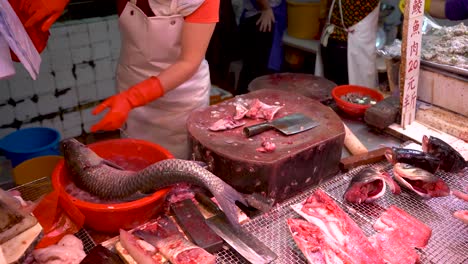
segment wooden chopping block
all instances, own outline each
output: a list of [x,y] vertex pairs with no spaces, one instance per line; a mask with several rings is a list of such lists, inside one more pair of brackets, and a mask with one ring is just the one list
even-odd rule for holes
[[341,171],[346,172],[350,170],[359,166],[377,162],[381,161],[385,159],[385,152],[386,148],[381,148],[368,152],[343,158],[340,162],[339,166]]

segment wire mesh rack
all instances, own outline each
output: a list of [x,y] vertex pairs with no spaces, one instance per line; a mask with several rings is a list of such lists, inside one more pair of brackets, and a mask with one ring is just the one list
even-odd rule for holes
[[[53,188],[49,177],[45,177],[36,180],[16,187],[10,190],[15,190],[20,192],[23,199],[27,201],[39,201],[40,198],[49,193],[53,191]],[[76,233],[74,235],[82,241],[83,243],[85,253],[89,253],[96,244],[91,237],[87,231],[83,228]]]
[[[453,212],[457,210],[468,209],[468,203],[451,196],[436,198],[425,200],[408,190],[403,188],[401,195],[393,195],[388,189],[385,195],[372,204],[352,204],[344,201],[343,196],[353,176],[365,167],[375,167],[393,175],[392,166],[386,161],[357,168],[345,174],[339,174],[327,182],[311,188],[296,196],[276,206],[272,211],[253,219],[244,225],[245,230],[249,231],[279,256],[273,263],[308,263],[303,255],[295,244],[290,234],[287,224],[287,218],[301,218],[298,214],[291,209],[290,205],[301,202],[309,196],[318,188],[326,192],[361,228],[367,236],[374,234],[373,224],[381,214],[391,205],[396,205],[423,222],[432,228],[432,236],[426,248],[418,251],[422,263],[468,263],[468,226],[452,216]],[[468,169],[458,174],[436,173],[448,184],[451,189],[464,190],[468,187]],[[247,261],[231,250],[224,250],[218,253],[218,263],[248,263]]]
[[[361,228],[367,236],[374,234],[373,224],[381,214],[391,205],[396,205],[423,222],[432,228],[432,236],[426,248],[417,251],[421,258],[421,263],[468,263],[468,226],[452,216],[454,211],[468,209],[468,203],[451,196],[430,199],[426,200],[421,198],[410,190],[402,189],[401,195],[393,195],[388,189],[385,195],[373,203],[367,204],[353,204],[343,201],[343,195],[347,188],[352,177],[364,167],[376,167],[393,175],[392,167],[387,161],[360,167],[346,173],[341,173],[327,182],[310,188],[294,197],[276,205],[270,212],[256,217],[243,225],[246,231],[251,233],[279,256],[273,263],[308,263],[290,235],[287,223],[287,218],[301,218],[298,214],[292,210],[291,205],[301,202],[309,196],[318,188],[326,192]],[[42,196],[53,190],[49,178],[43,178],[20,186],[13,189],[21,192],[23,199],[32,201],[36,201]],[[468,187],[468,168],[461,173],[453,174],[437,172],[438,176],[445,180],[451,189],[464,190]],[[227,247],[217,253],[217,263],[250,263],[232,249]],[[83,241],[85,252],[88,253],[96,244],[85,229],[82,229],[75,235]]]

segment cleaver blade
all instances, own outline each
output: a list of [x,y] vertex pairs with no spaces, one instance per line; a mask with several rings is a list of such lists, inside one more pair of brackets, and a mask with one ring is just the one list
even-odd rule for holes
[[246,127],[243,130],[244,134],[249,137],[259,134],[263,132],[274,128],[286,135],[291,135],[299,133],[313,128],[319,125],[319,122],[316,121],[305,115],[300,113],[296,113],[279,118],[269,121],[261,123]]
[[269,248],[254,236],[244,231],[243,229],[232,226],[226,216],[209,197],[199,193],[197,193],[195,197],[200,203],[214,215],[207,219],[206,220],[207,225],[219,236],[237,252],[247,260],[252,263],[258,264],[269,263],[276,259],[277,255]]

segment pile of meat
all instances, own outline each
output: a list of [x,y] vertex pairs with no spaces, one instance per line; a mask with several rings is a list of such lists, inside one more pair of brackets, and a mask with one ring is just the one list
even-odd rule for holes
[[253,100],[244,100],[240,98],[235,102],[236,112],[234,116],[227,116],[217,121],[210,126],[208,130],[215,131],[221,131],[236,128],[245,125],[245,122],[241,120],[245,117],[252,119],[263,119],[268,121],[273,119],[275,115],[282,106],[276,105],[269,105],[264,103],[257,99]]
[[443,27],[439,29],[432,28],[428,33],[423,36],[422,59],[442,64],[456,66],[461,68],[468,69],[468,27],[461,23],[452,27]]
[[86,256],[84,250],[82,241],[73,235],[65,235],[56,245],[52,245],[45,248],[35,249],[25,262],[25,264],[52,264],[56,263],[79,264]]
[[304,201],[298,204],[292,205],[293,209],[305,219],[288,219],[288,225],[293,238],[299,248],[310,263],[397,263],[401,264],[410,263],[415,263],[419,260],[419,256],[413,248],[422,248],[426,246],[431,235],[431,229],[424,224],[401,209],[392,206],[380,216],[373,227],[378,233],[368,238],[353,220],[323,191],[319,189]]
[[[269,105],[264,103],[257,99],[251,100],[246,100],[239,98],[235,103],[236,113],[232,116],[226,116],[218,120],[209,127],[208,129],[212,131],[222,131],[232,129],[243,126],[247,123],[242,119],[246,118],[270,121],[272,120],[276,114],[283,106],[277,105]],[[276,149],[276,145],[272,142],[267,140],[264,140],[259,148],[256,149],[257,152],[267,153],[272,152]]]
[[149,223],[132,232],[128,232],[124,230],[120,230],[120,240],[116,245],[116,249],[122,257],[128,261],[128,259],[137,263],[167,263],[168,259],[173,264],[199,263],[214,264],[216,261],[216,257],[205,250],[197,246],[185,238],[185,236],[181,233],[173,220],[167,216],[163,215],[154,222]]

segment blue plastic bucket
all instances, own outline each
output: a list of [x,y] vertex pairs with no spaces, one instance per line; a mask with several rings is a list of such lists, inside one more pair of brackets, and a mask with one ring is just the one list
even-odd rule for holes
[[12,161],[12,166],[14,167],[24,161],[35,157],[49,155],[60,155],[59,147],[60,137],[60,133],[54,129],[43,127],[34,127],[30,128],[21,129],[11,133],[0,140],[0,147],[5,157]]

